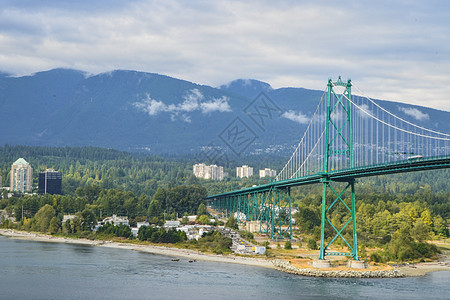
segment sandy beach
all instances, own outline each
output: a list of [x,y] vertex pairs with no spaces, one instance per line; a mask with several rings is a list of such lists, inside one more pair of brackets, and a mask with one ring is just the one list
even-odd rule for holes
[[[269,268],[276,268],[272,262],[263,258],[246,257],[231,255],[226,256],[206,254],[191,250],[151,245],[139,245],[127,243],[120,243],[108,241],[104,241],[81,239],[75,239],[60,237],[55,237],[50,235],[20,231],[9,229],[0,229],[0,234],[9,238],[26,240],[44,242],[49,242],[77,244],[132,250],[155,254],[168,256],[176,258],[183,258],[191,260],[212,261],[217,262],[241,264],[245,265]],[[395,267],[406,276],[422,276],[430,272],[441,271],[450,271],[450,257],[446,255],[441,255],[439,261],[435,262],[411,264],[403,264]]]
[[433,262],[426,263],[408,264],[403,266],[403,265],[397,268],[404,274],[404,275],[410,277],[419,276],[423,276],[427,274],[428,273],[438,271],[450,271],[450,262],[448,256],[445,261]]

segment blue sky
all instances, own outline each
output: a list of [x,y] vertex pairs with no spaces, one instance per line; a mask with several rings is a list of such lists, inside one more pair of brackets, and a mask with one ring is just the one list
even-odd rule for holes
[[370,97],[419,105],[450,111],[450,2],[446,1],[252,1],[184,1],[178,0],[144,1],[92,0],[86,1],[0,0],[0,70],[19,76],[59,67],[79,69],[94,74],[117,69],[127,69],[164,74],[202,84],[217,86],[239,78],[251,78],[268,82],[275,88],[290,86],[324,90],[329,77],[335,79],[340,75],[345,79],[351,78],[355,86]]

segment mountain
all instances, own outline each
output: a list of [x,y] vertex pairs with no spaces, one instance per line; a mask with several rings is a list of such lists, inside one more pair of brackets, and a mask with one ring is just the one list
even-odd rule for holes
[[[0,76],[0,144],[11,144],[57,146],[97,146],[129,151],[147,151],[154,154],[202,154],[211,159],[226,155],[270,153],[289,155],[298,142],[307,125],[308,119],[314,112],[323,92],[301,88],[286,88],[274,89],[268,84],[260,81],[239,79],[216,88],[158,74],[123,70],[93,75],[78,70],[56,69],[21,77]],[[392,102],[380,101],[384,107],[419,125],[445,132],[450,132],[449,118],[450,112]]]
[[88,145],[129,150],[149,149],[155,153],[179,153],[196,151],[217,136],[217,124],[228,123],[228,117],[232,115],[232,110],[243,106],[249,100],[236,96],[232,97],[217,89],[157,74],[128,71],[116,71],[90,76],[81,71],[62,69],[57,69],[17,78],[9,77],[0,78],[0,125],[3,129],[0,139],[0,143],[35,145],[77,146]]
[[6,77],[11,76],[11,74],[4,72],[0,71],[0,77]]
[[263,92],[267,93],[271,91],[272,87],[267,83],[260,81],[252,79],[239,79],[231,82],[227,84],[219,86],[219,89],[238,95],[253,99],[260,93]]

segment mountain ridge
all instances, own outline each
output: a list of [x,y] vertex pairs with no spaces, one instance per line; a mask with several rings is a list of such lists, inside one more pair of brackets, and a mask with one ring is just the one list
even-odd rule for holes
[[[148,151],[155,154],[203,153],[207,150],[219,149],[231,155],[239,155],[243,153],[268,153],[288,155],[305,130],[307,118],[312,115],[323,92],[319,91],[293,87],[274,89],[267,83],[252,79],[238,79],[217,88],[159,74],[127,70],[115,70],[98,74],[90,74],[77,70],[60,68],[20,77],[0,76],[0,125],[3,129],[0,138],[0,144],[48,146],[95,146],[130,151]],[[379,100],[385,107],[399,113],[403,117],[422,126],[449,131],[450,127],[447,121],[450,116],[449,112],[395,102]],[[259,124],[244,111],[257,101],[262,92],[275,109],[265,124]],[[250,142],[246,148],[233,149],[225,137],[237,123],[247,126]]]

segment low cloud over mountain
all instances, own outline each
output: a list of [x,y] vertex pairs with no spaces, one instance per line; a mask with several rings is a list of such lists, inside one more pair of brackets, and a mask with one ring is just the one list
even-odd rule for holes
[[416,108],[408,107],[399,107],[399,110],[419,121],[423,121],[431,119],[430,118],[430,116],[426,113],[423,112]]
[[161,113],[170,113],[172,121],[176,120],[179,115],[181,115],[183,120],[190,123],[191,119],[189,112],[200,111],[204,114],[215,112],[231,112],[232,110],[228,102],[230,97],[224,96],[218,98],[214,98],[207,100],[203,94],[197,89],[191,89],[183,97],[183,102],[176,104],[166,104],[162,101],[159,101],[151,98],[149,94],[146,94],[145,98],[140,101],[133,103],[136,108],[145,112],[150,116],[155,116]]

